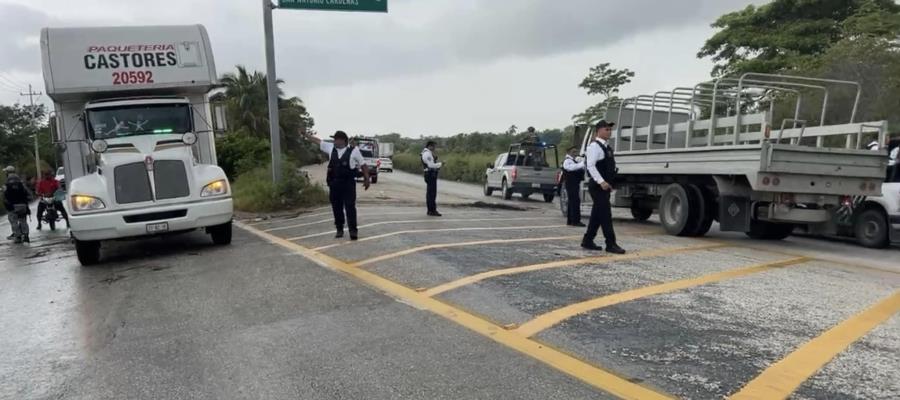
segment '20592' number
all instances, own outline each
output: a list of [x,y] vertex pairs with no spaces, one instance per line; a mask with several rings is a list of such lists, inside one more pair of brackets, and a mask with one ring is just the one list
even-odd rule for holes
[[147,83],[154,83],[153,79],[153,75],[151,71],[122,71],[112,73],[114,85]]

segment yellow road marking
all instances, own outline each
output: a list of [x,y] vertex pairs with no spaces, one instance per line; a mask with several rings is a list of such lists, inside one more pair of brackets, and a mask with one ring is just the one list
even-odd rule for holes
[[238,222],[237,225],[269,242],[291,250],[324,267],[337,270],[420,309],[426,310],[443,317],[510,348],[544,363],[549,366],[578,379],[596,388],[625,399],[672,399],[670,396],[633,382],[616,374],[585,362],[533,340],[523,337],[465,311],[419,293],[413,289],[406,287],[362,269],[354,267],[340,260]]
[[773,364],[731,397],[731,399],[783,399],[788,397],[804,382],[854,342],[900,311],[900,289],[871,307],[844,321],[803,345],[781,360]]
[[622,255],[600,256],[572,259],[489,271],[469,276],[431,288],[422,293],[427,296],[433,296],[494,277],[517,274],[541,270],[597,263],[605,263],[674,254],[684,252],[726,247],[728,246],[724,244],[704,244],[695,246],[667,248],[639,252]]
[[[526,228],[520,227],[474,227],[454,228],[432,229],[398,231],[359,239],[358,242],[362,242],[380,239],[387,237],[396,236],[406,234],[444,232],[467,231],[509,230],[519,230],[523,229],[534,230],[540,229],[563,228],[563,225],[547,225],[543,226],[530,226]],[[345,242],[346,243],[337,243],[314,248],[313,250],[319,251],[349,244]]]
[[[487,218],[465,219],[439,219],[435,218],[414,220],[406,220],[384,221],[366,224],[358,226],[358,229],[386,225],[437,222],[480,222],[503,221],[543,220],[548,219],[560,219],[557,217],[530,217],[528,218]],[[290,241],[302,240],[322,236],[333,235],[335,231],[328,231],[319,233],[289,238]],[[519,229],[524,229],[529,228],[520,226]]]
[[549,241],[560,240],[570,240],[580,238],[582,235],[575,235],[573,236],[559,236],[532,238],[510,239],[501,239],[474,241],[454,243],[428,245],[413,248],[379,256],[353,263],[351,265],[357,267],[399,257],[428,250],[436,249],[460,247],[493,244],[505,244],[527,242]]
[[541,315],[519,326],[515,331],[525,337],[530,337],[563,321],[577,315],[613,305],[642,298],[720,281],[749,275],[769,270],[806,262],[810,259],[803,256],[791,259],[759,264],[752,266],[724,271],[693,278],[689,278],[630,290],[600,297],[566,306]]

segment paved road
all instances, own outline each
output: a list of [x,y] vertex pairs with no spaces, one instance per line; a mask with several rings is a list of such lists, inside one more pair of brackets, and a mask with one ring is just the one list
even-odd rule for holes
[[588,253],[575,246],[582,230],[564,227],[555,207],[538,202],[512,202],[529,206],[526,212],[465,206],[483,198],[477,187],[461,185],[441,197],[459,199],[440,219],[427,218],[415,199],[418,176],[387,173],[374,191],[365,192],[361,208],[362,240],[355,243],[333,239],[326,208],[297,216],[241,224],[232,246],[216,247],[201,233],[107,246],[108,263],[92,268],[79,267],[63,232],[36,232],[31,246],[0,245],[0,399],[227,398],[266,399],[508,398],[512,399],[653,398],[775,398],[793,394],[793,398],[900,398],[900,279],[895,250],[867,250],[843,243],[794,238],[775,244],[748,240],[738,235],[714,233],[704,240],[664,236],[658,224],[616,221],[627,256]]

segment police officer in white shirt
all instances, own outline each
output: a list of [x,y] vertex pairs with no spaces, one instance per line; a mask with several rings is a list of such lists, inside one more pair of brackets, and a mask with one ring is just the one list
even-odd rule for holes
[[335,238],[342,238],[345,221],[349,227],[350,240],[358,240],[356,201],[356,171],[361,167],[363,175],[363,186],[366,191],[369,187],[369,172],[364,158],[357,147],[348,147],[348,135],[342,131],[338,131],[332,136],[334,142],[327,169],[326,181],[329,188],[329,197],[333,211],[336,229]]
[[584,227],[587,226],[581,222],[581,199],[580,199],[582,184],[585,177],[585,162],[583,158],[578,156],[578,147],[572,147],[567,150],[567,154],[563,163],[563,177],[564,189],[567,193],[567,226]]
[[591,214],[587,230],[582,240],[581,247],[590,250],[601,250],[603,248],[593,243],[601,226],[606,242],[606,251],[615,254],[624,254],[625,250],[618,245],[612,223],[610,196],[612,189],[611,183],[616,179],[617,170],[612,149],[608,144],[614,123],[610,123],[605,120],[600,120],[594,127],[596,136],[586,150],[586,165],[590,179],[588,185],[588,189],[593,201]]
[[437,144],[433,141],[428,141],[421,154],[421,159],[423,167],[424,177],[427,186],[426,195],[427,215],[437,217],[443,216],[437,210],[436,206],[437,184],[438,174],[442,164],[438,159],[434,151]]

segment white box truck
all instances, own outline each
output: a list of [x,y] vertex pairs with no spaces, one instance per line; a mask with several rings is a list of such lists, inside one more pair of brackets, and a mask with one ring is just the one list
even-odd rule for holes
[[67,205],[70,210],[70,225],[79,261],[84,265],[96,264],[101,258],[100,247],[101,241],[139,238],[203,228],[217,245],[230,244],[233,210],[230,186],[223,170],[216,165],[216,154],[208,94],[217,84],[217,76],[208,35],[203,25],[171,26],[64,28],[44,28],[41,33],[43,72],[47,93],[54,103],[54,135],[62,151],[68,188]]

